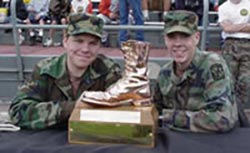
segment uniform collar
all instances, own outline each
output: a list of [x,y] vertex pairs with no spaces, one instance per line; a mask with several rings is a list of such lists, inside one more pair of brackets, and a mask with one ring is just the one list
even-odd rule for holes
[[46,65],[43,65],[42,69],[41,67],[40,75],[46,74],[56,79],[60,78],[61,77],[65,74],[67,70],[66,69],[66,56],[67,56],[65,52],[64,54],[55,58],[53,58],[49,61],[51,62],[46,63]]

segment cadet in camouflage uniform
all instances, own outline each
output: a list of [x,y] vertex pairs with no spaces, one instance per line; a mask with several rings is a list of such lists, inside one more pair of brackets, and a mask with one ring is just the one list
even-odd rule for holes
[[220,5],[218,12],[219,19],[218,21],[223,30],[222,36],[225,39],[223,49],[222,47],[223,52],[223,56],[225,59],[233,75],[233,77],[235,84],[236,97],[239,103],[243,105],[243,108],[249,108],[250,106],[250,48],[250,12],[249,14],[250,8],[250,0],[229,0]]
[[60,127],[67,124],[70,115],[74,107],[76,101],[85,90],[104,90],[112,83],[118,80],[121,77],[120,66],[103,55],[98,54],[98,50],[100,49],[103,24],[102,20],[94,16],[83,14],[72,14],[69,18],[69,22],[67,30],[67,36],[63,41],[66,52],[60,56],[47,59],[40,61],[35,67],[32,76],[32,80],[30,81],[21,88],[13,99],[9,111],[10,117],[15,124],[23,128],[34,129],[44,129],[50,127]]
[[200,34],[197,29],[197,24],[198,18],[194,13],[186,11],[170,11],[165,17],[165,26],[164,30],[165,34],[165,42],[167,47],[173,58],[173,59],[162,68],[157,79],[157,84],[155,89],[154,100],[158,109],[162,113],[163,121],[163,125],[167,126],[171,129],[182,131],[203,132],[225,132],[234,128],[238,119],[237,108],[235,98],[232,93],[232,88],[231,75],[227,66],[223,58],[216,54],[204,51],[200,51],[197,47],[200,38]]

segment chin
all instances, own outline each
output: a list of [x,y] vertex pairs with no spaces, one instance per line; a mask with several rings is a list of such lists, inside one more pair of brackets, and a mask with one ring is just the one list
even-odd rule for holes
[[87,65],[91,62],[87,60],[77,60],[73,63],[75,63],[75,65],[79,66],[79,67],[83,65]]
[[185,63],[186,60],[182,58],[175,58],[175,62],[178,63],[183,64],[181,63]]
[[89,64],[83,63],[82,64],[78,64],[75,66],[79,69],[84,69],[89,66]]

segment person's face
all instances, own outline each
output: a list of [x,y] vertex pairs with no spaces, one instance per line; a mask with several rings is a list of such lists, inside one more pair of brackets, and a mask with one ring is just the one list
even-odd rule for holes
[[66,48],[67,52],[67,61],[68,65],[72,66],[78,69],[86,69],[96,58],[99,51],[100,45],[101,47],[100,40],[100,39],[92,35],[86,34],[83,34],[75,36],[70,36],[64,39],[64,47]]
[[188,34],[178,32],[174,32],[165,36],[165,43],[167,47],[167,48],[175,62],[178,64],[182,64],[186,65],[190,63],[193,57],[197,46],[199,42],[200,37],[200,33],[198,32],[195,33],[191,35],[186,35]]

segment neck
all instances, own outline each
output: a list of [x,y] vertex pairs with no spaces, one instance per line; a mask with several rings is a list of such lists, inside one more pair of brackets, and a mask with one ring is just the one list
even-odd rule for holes
[[175,70],[175,74],[180,77],[181,76],[182,76],[185,71],[185,69],[183,68],[179,68],[181,67],[176,66]]
[[69,80],[72,86],[73,95],[76,97],[77,96],[77,92],[82,78],[82,76],[86,70],[87,69],[77,69],[76,67],[68,66],[69,78]]
[[82,74],[83,75],[87,68],[82,69],[81,67],[81,69],[73,66],[69,64],[66,66],[68,66],[68,70],[70,78],[75,79],[81,78]]
[[180,77],[181,76],[182,76],[184,72],[185,72],[188,67],[188,65],[191,63],[175,63],[174,70],[175,70],[175,74]]
[[180,63],[176,64],[176,70],[183,71],[185,71],[187,68],[189,64],[183,63]]

